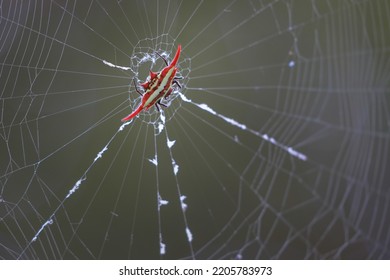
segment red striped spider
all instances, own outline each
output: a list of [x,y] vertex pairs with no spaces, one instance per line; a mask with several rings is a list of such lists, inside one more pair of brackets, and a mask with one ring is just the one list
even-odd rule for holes
[[177,79],[181,79],[181,77],[176,76],[177,69],[176,65],[178,61],[180,55],[181,49],[181,45],[179,45],[173,60],[168,64],[167,60],[158,53],[159,57],[163,59],[166,65],[161,71],[157,73],[150,71],[150,76],[144,83],[140,84],[144,90],[143,94],[139,91],[134,79],[134,85],[136,90],[138,94],[142,96],[142,100],[140,105],[129,115],[121,120],[125,122],[130,120],[139,114],[143,110],[148,110],[151,106],[155,105],[158,111],[160,110],[159,106],[167,107],[166,105],[160,102],[162,98],[167,99],[173,90],[172,85],[174,84],[181,88],[181,86]]

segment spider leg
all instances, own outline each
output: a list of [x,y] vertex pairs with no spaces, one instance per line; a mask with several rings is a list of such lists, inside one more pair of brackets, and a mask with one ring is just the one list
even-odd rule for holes
[[139,91],[135,81],[135,79],[133,79],[134,84],[136,92],[141,96],[143,96],[143,94]]
[[166,108],[167,106],[167,105],[161,102],[161,99],[157,101],[158,105],[162,106]]
[[158,112],[160,112],[160,109],[157,103],[159,102],[156,102],[155,104],[155,108],[156,107]]
[[156,52],[157,55],[162,59],[163,59],[166,65],[167,67],[168,65],[168,64],[167,60],[158,53]]
[[165,100],[168,99],[169,95],[172,93],[173,89],[171,88],[170,88],[164,97]]
[[173,80],[172,84],[176,84],[179,88],[182,88],[181,84],[176,80]]

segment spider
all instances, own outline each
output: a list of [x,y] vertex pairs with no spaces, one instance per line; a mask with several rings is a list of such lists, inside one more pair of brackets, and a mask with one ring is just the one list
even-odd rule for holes
[[158,111],[160,111],[159,105],[164,107],[168,106],[160,102],[162,98],[167,99],[173,90],[172,85],[174,84],[181,88],[181,84],[177,80],[183,78],[176,76],[177,69],[176,65],[178,61],[180,55],[181,49],[181,45],[179,45],[174,58],[169,65],[167,60],[159,54],[157,53],[160,58],[163,59],[166,65],[160,72],[154,72],[150,71],[150,76],[144,83],[140,84],[144,90],[143,95],[139,90],[136,84],[135,80],[133,80],[135,88],[137,93],[142,96],[142,100],[140,105],[129,115],[121,120],[125,122],[130,120],[139,114],[143,110],[148,110],[151,106],[155,105]]

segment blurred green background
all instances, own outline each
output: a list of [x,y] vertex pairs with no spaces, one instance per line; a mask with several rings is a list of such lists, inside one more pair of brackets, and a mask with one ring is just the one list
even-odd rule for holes
[[[389,45],[389,5],[382,1],[2,1],[1,6],[0,31],[0,107],[1,111],[0,152],[0,259],[45,259],[194,259],[324,259],[386,259],[390,258],[389,195]],[[129,114],[137,102],[132,78],[145,81],[148,70],[159,71],[163,65],[161,61],[140,63],[137,59],[163,51],[171,58],[179,43],[183,48],[178,68],[183,77],[181,93],[193,102],[184,102],[178,96],[164,112],[167,119],[163,131],[158,133],[159,114],[153,107],[119,132],[120,119]],[[309,160],[303,161],[287,153],[288,146],[306,155]],[[81,187],[68,199],[64,198],[81,177]],[[54,223],[42,229],[36,242],[30,242],[50,217]],[[132,69],[127,71],[107,66],[103,60]],[[216,114],[201,109],[198,104],[207,104]],[[107,144],[108,149],[99,160],[93,161]],[[168,201],[168,205],[158,206],[158,197]],[[280,144],[275,145],[265,139],[266,134]],[[166,254],[160,255],[161,241],[166,247]],[[176,176],[172,170],[175,163],[180,168]],[[167,146],[167,140],[176,142],[170,150]],[[157,157],[157,167],[149,161]],[[194,239],[188,240],[187,227]]]

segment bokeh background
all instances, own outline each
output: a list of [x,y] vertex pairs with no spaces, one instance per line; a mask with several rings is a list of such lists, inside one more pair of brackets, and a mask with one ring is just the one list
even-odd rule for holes
[[[389,94],[390,6],[387,1],[254,1],[94,1],[29,1],[0,1],[0,259],[386,259],[390,258],[389,148],[390,138]],[[180,93],[174,93],[169,107],[164,110],[165,124],[154,107],[121,129],[121,120],[140,102],[132,81],[143,82],[149,70],[158,71],[164,66],[156,51],[171,59],[179,43],[183,48],[178,67],[182,77]],[[109,67],[104,61],[127,68]],[[305,159],[294,156],[294,152],[304,155]]]

